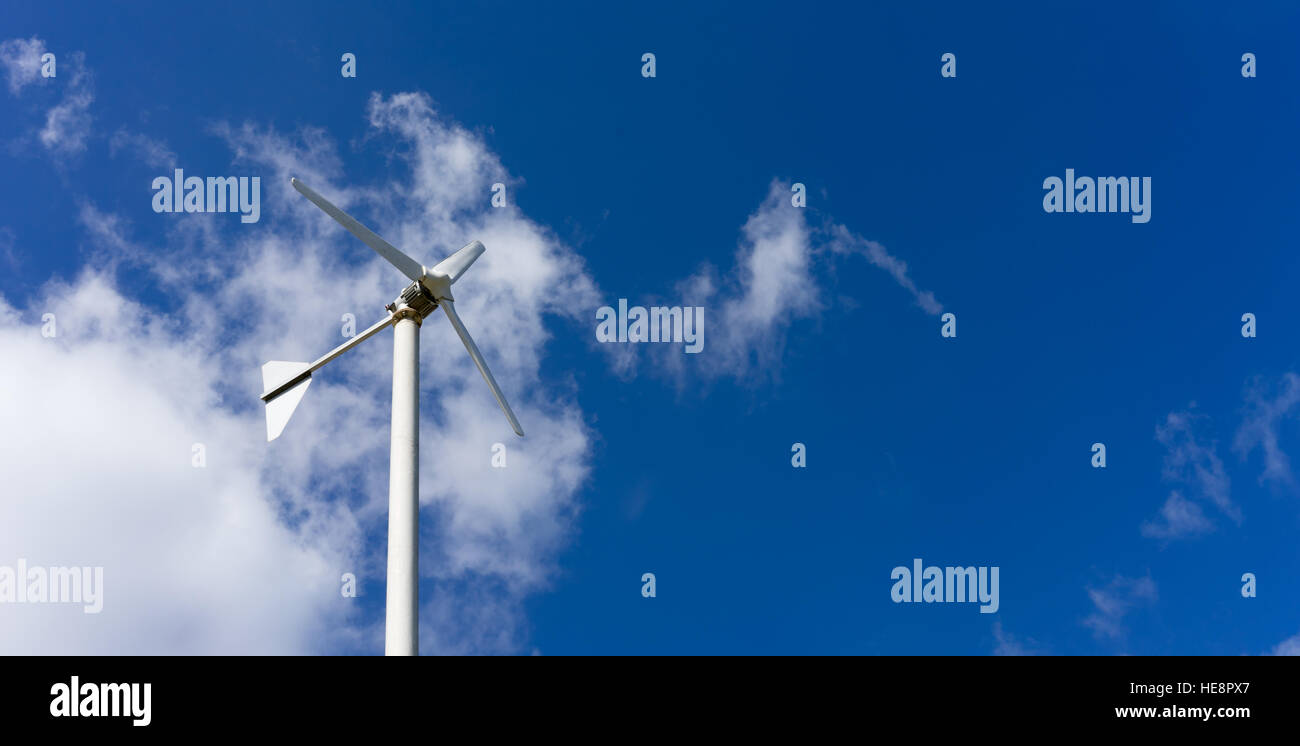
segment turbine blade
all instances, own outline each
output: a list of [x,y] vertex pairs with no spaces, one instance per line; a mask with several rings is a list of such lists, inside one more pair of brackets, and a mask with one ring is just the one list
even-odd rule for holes
[[294,188],[306,197],[413,281],[418,281],[425,275],[423,266],[354,219],[297,179],[291,177],[291,182]]
[[463,324],[454,308],[454,303],[449,300],[443,300],[439,304],[446,313],[447,317],[460,337],[475,364],[492,391],[499,405],[507,417],[515,433],[522,438],[524,434],[522,428],[487,366],[479,350]]
[[[273,441],[281,434],[294,411],[302,399],[311,382],[310,371],[301,380],[266,401],[267,429],[267,442]],[[270,361],[263,365],[264,388],[269,393],[282,386],[308,369],[309,364],[296,362]]]
[[455,283],[464,272],[485,252],[485,248],[480,241],[475,240],[465,246],[433,267],[432,272],[436,274],[442,274],[448,276],[451,283]]

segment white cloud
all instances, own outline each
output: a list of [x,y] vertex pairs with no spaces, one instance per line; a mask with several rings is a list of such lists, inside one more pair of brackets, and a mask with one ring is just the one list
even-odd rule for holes
[[[7,604],[0,608],[0,650],[5,654],[303,653],[327,651],[346,627],[350,607],[339,595],[338,575],[356,565],[356,525],[342,516],[315,524],[324,530],[290,529],[280,521],[267,484],[259,475],[264,466],[255,417],[216,406],[213,383],[226,375],[219,358],[161,314],[130,302],[103,276],[87,272],[72,285],[50,284],[26,312],[0,303],[0,406],[10,426],[0,429],[0,470],[6,475],[5,500],[0,502],[0,565],[103,566],[103,612],[87,616],[78,605]],[[39,321],[42,311],[55,312],[58,337],[43,338]],[[197,442],[206,448],[207,468],[193,468],[191,446]]]
[[1300,633],[1281,642],[1272,650],[1270,654],[1276,656],[1300,656]]
[[[928,313],[937,314],[943,309],[931,292],[919,290],[909,276],[906,263],[888,253],[880,243],[863,239],[844,226],[828,222],[821,226],[809,225],[806,209],[791,205],[789,184],[774,179],[763,202],[744,222],[733,268],[725,276],[709,263],[676,285],[676,296],[683,305],[703,306],[706,310],[706,344],[696,371],[708,377],[730,377],[753,381],[777,376],[790,329],[797,320],[819,318],[826,309],[818,262],[839,257],[861,256],[885,271],[915,298],[917,305]],[[682,377],[691,361],[676,348],[656,357],[657,368]],[[624,373],[632,371],[634,360],[623,357],[615,359],[615,368]]]
[[79,52],[71,55],[62,70],[70,71],[70,75],[60,72],[60,79],[66,79],[64,95],[59,103],[46,112],[44,126],[38,133],[39,140],[46,149],[59,156],[72,156],[84,151],[89,137],[92,119],[89,110],[94,98],[89,72],[85,69],[85,56]]
[[1156,438],[1166,449],[1163,470],[1165,480],[1187,485],[1187,495],[1179,491],[1172,491],[1161,509],[1159,516],[1142,524],[1141,531],[1144,536],[1162,539],[1183,538],[1212,531],[1215,525],[1205,514],[1201,503],[1211,505],[1240,525],[1242,518],[1241,512],[1231,499],[1230,480],[1217,453],[1217,441],[1206,442],[1197,436],[1195,425],[1205,417],[1190,410],[1168,413],[1165,422],[1156,427]]
[[120,127],[109,140],[110,155],[115,157],[121,154],[129,154],[146,166],[162,171],[166,171],[179,165],[176,154],[164,142],[140,133],[129,131]]
[[1177,491],[1172,491],[1162,507],[1158,518],[1143,523],[1141,529],[1142,535],[1152,538],[1163,539],[1179,538],[1213,531],[1213,524],[1205,516],[1199,504],[1189,501]]
[[917,305],[931,315],[941,314],[942,306],[931,291],[921,291],[908,274],[908,267],[904,261],[893,256],[880,243],[866,239],[853,233],[842,225],[835,225],[830,228],[832,239],[830,246],[834,252],[844,254],[856,254],[866,257],[871,264],[888,272],[898,284],[912,295]]
[[1246,393],[1246,410],[1243,422],[1237,432],[1233,449],[1244,460],[1257,448],[1262,448],[1264,457],[1264,470],[1259,479],[1260,483],[1293,484],[1294,480],[1288,456],[1279,445],[1279,425],[1300,403],[1300,376],[1288,371],[1276,386],[1276,394],[1270,397],[1263,381],[1256,379],[1248,387]]
[[997,643],[992,654],[998,656],[1028,656],[1038,654],[1038,645],[1033,639],[1022,640],[1005,632],[1001,620],[993,623],[993,633]]
[[79,51],[57,57],[57,76],[46,80],[40,76],[40,56],[45,50],[44,42],[34,37],[28,40],[14,39],[0,43],[0,64],[6,69],[10,92],[17,96],[25,86],[34,82],[47,80],[56,85],[62,94],[59,102],[44,112],[43,124],[35,134],[38,142],[56,158],[62,159],[77,155],[84,151],[91,132],[90,107],[94,99],[92,77],[86,66],[85,55]]
[[19,94],[24,86],[44,80],[41,76],[41,57],[46,51],[45,42],[37,37],[26,39],[13,39],[0,42],[0,66],[4,67],[10,92],[15,95]]
[[1157,597],[1156,584],[1149,575],[1139,578],[1129,578],[1117,575],[1103,588],[1087,588],[1088,595],[1094,606],[1094,612],[1083,620],[1083,624],[1091,629],[1097,637],[1114,639],[1124,636],[1123,620],[1133,608],[1139,605],[1154,603]]
[[794,319],[816,316],[821,309],[819,289],[812,270],[811,232],[803,209],[791,206],[789,185],[774,180],[764,201],[742,226],[742,238],[732,274],[721,281],[715,278],[715,270],[708,265],[678,285],[683,305],[703,306],[706,310],[706,346],[701,356],[706,362],[705,370],[715,375],[750,376],[754,371],[773,370],[782,356],[787,332]]

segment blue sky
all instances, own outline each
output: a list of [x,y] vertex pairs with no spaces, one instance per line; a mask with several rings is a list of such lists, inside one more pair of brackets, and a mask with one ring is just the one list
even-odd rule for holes
[[[9,87],[0,92],[0,310],[11,473],[21,474],[0,538],[0,566],[25,555],[53,564],[104,564],[107,587],[103,618],[9,607],[0,616],[34,650],[124,650],[373,653],[382,649],[389,334],[325,369],[281,440],[261,443],[260,360],[312,358],[337,343],[341,311],[372,324],[404,281],[287,186],[296,174],[426,265],[479,236],[489,253],[464,279],[464,315],[530,435],[517,442],[447,330],[423,333],[422,648],[431,653],[1257,654],[1300,650],[1300,501],[1286,456],[1300,450],[1294,256],[1299,59],[1291,42],[1300,11],[1279,2],[1210,10],[1181,5],[843,8],[758,4],[610,9],[418,4],[363,11],[356,4],[290,3],[185,10],[144,2],[126,10],[50,3],[8,10],[0,24]],[[150,182],[176,166],[193,175],[261,176],[261,220],[153,213]],[[596,343],[594,310],[618,302],[704,306],[706,349]],[[1000,567],[1000,607],[995,615],[968,604],[894,604],[890,571],[920,556],[927,564]],[[1152,177],[1151,218],[1043,212],[1044,178],[1088,175]],[[37,395],[19,383],[66,375],[105,402],[117,392],[99,366],[119,366],[134,409],[80,435],[66,424],[57,383]],[[51,457],[44,472],[21,447],[77,438],[80,467]],[[21,59],[37,46],[58,55],[55,79],[22,78]],[[41,340],[41,314],[56,308],[66,333]],[[504,475],[487,465],[496,440],[512,449]],[[210,463],[195,477],[189,443],[208,442]],[[340,599],[337,574],[360,577],[360,597]],[[941,338],[938,311],[957,315],[957,337]],[[489,185],[507,183],[508,208],[491,208]],[[183,570],[160,579],[147,548]],[[807,208],[789,205],[792,182],[807,185]],[[791,467],[792,443],[807,444],[807,468]],[[1107,468],[1091,468],[1092,443],[1107,445]],[[342,53],[357,55],[357,77],[340,76]],[[656,597],[641,597],[642,573],[656,574]],[[945,52],[957,56],[957,77],[940,77]],[[1258,337],[1242,338],[1245,312],[1257,315]],[[1245,52],[1257,55],[1258,77],[1241,76]],[[1245,572],[1257,574],[1258,596],[1241,596]],[[656,54],[656,77],[641,76],[644,52]],[[196,603],[217,620],[184,621]],[[67,470],[99,486],[85,496]]]

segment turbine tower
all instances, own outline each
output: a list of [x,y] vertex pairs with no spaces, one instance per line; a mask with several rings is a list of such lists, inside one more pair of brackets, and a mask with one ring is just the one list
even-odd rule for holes
[[486,249],[476,239],[433,267],[428,269],[377,235],[295,178],[290,180],[294,188],[413,281],[387,308],[390,315],[311,363],[269,361],[261,367],[265,392],[260,397],[266,404],[268,442],[279,436],[305,393],[316,370],[391,324],[394,328],[394,341],[385,643],[385,655],[418,655],[418,551],[419,331],[424,319],[441,307],[457,333],[517,435],[523,437],[523,430],[455,309],[451,287]]

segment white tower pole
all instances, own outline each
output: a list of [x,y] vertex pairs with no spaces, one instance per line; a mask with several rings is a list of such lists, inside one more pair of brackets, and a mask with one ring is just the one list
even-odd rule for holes
[[418,487],[419,391],[418,386],[420,317],[408,310],[394,325],[394,344],[392,408],[385,651],[386,655],[418,655]]

